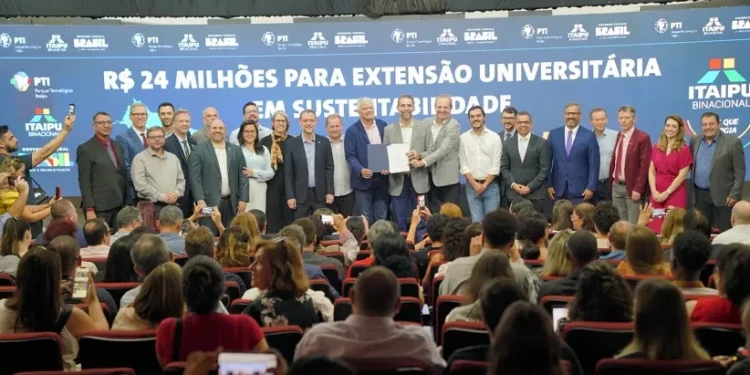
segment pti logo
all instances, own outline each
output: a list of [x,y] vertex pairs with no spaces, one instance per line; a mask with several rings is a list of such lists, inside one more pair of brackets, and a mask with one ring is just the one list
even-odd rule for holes
[[13,76],[10,80],[11,85],[19,92],[24,92],[28,90],[31,85],[32,81],[30,77],[23,71],[20,71],[13,75]]
[[736,69],[736,63],[735,58],[711,58],[709,61],[709,71],[696,83],[701,84],[710,84],[714,83],[719,75],[723,72],[725,76],[730,83],[742,83],[747,81]]

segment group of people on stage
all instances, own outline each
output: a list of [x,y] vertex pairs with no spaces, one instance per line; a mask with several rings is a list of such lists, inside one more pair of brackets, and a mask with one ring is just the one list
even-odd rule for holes
[[[187,218],[198,206],[206,212],[205,225],[211,225],[209,211],[218,209],[226,226],[238,212],[259,209],[267,214],[269,232],[275,232],[297,218],[304,217],[325,206],[348,217],[357,212],[371,222],[391,216],[403,232],[420,195],[424,195],[433,212],[445,202],[459,203],[461,175],[466,179],[465,191],[472,220],[477,222],[487,213],[520,197],[530,200],[540,212],[546,200],[594,201],[612,200],[623,219],[636,223],[642,205],[650,201],[655,213],[651,226],[657,232],[668,208],[688,206],[687,175],[695,186],[689,202],[705,213],[711,223],[721,230],[730,228],[730,208],[740,197],[745,175],[744,151],[739,139],[721,133],[719,115],[709,111],[700,116],[703,133],[686,140],[684,120],[678,115],[667,115],[660,136],[654,144],[648,134],[636,127],[636,109],[625,105],[616,110],[620,131],[608,128],[608,113],[601,107],[588,112],[592,129],[581,125],[582,108],[573,102],[565,106],[563,114],[564,125],[541,136],[533,133],[532,114],[509,107],[502,110],[500,133],[488,128],[483,107],[473,106],[466,112],[470,128],[462,133],[459,118],[453,116],[451,96],[439,95],[435,101],[435,116],[420,120],[413,118],[414,98],[406,94],[398,98],[399,117],[392,125],[375,117],[373,101],[364,97],[358,101],[359,120],[345,129],[341,116],[335,113],[325,118],[326,135],[316,134],[318,115],[310,109],[299,113],[300,136],[289,135],[291,120],[282,110],[272,114],[270,128],[260,124],[258,106],[251,101],[243,106],[244,121],[230,135],[216,108],[208,107],[202,112],[202,129],[191,134],[191,113],[163,102],[157,111],[163,126],[146,127],[149,115],[145,104],[135,103],[129,108],[132,127],[112,140],[113,121],[110,115],[100,111],[93,116],[94,136],[76,148],[76,163],[85,219],[101,217],[115,230],[117,213],[123,206],[146,200],[157,206],[178,205]],[[410,172],[396,174],[368,169],[367,144],[408,143]],[[44,155],[57,149],[72,128],[76,116],[67,116],[62,134],[31,156],[21,157],[8,172],[25,175]],[[0,128],[0,155],[6,156],[17,150],[17,139],[7,127]]]

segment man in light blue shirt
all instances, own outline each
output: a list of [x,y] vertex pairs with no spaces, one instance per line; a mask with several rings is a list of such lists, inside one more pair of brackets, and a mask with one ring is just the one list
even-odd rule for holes
[[600,157],[600,162],[598,188],[593,198],[594,204],[600,201],[612,201],[609,180],[609,171],[617,137],[618,132],[614,130],[607,128],[608,119],[606,111],[602,108],[593,108],[590,113],[590,120],[599,145]]
[[166,243],[171,252],[176,255],[185,255],[185,240],[180,234],[183,219],[181,210],[176,206],[170,205],[165,207],[160,211],[158,221],[159,235]]
[[629,231],[633,226],[630,222],[624,221],[619,221],[611,226],[608,236],[611,251],[609,254],[599,257],[599,260],[625,260],[626,258],[625,246],[626,246],[627,235]]

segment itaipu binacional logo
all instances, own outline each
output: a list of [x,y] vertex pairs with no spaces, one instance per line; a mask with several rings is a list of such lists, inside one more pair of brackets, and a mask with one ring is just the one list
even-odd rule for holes
[[25,129],[29,137],[52,137],[57,136],[63,127],[63,124],[56,119],[51,113],[50,108],[43,108],[35,108],[33,117],[25,124]]
[[[737,61],[735,57],[709,58],[708,70],[696,83],[688,88],[688,98],[691,102],[691,109],[702,112],[709,111],[718,112],[722,116],[721,128],[724,133],[734,135],[741,139],[750,129],[750,123],[743,128],[742,122],[748,120],[736,116],[746,113],[750,107],[750,85],[737,68]],[[697,134],[688,121],[688,132],[692,135]],[[750,143],[744,145],[747,147]]]

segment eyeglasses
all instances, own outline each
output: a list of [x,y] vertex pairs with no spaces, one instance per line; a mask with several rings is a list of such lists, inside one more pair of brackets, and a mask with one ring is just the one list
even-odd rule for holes
[[274,119],[273,122],[281,123],[285,123],[288,122],[284,119]]
[[147,116],[147,113],[132,113],[129,115],[139,117],[143,117]]
[[507,122],[514,120],[515,120],[515,117],[502,117],[502,121]]
[[575,116],[580,115],[580,112],[565,112],[563,113],[567,116]]
[[155,136],[149,136],[146,138],[156,140],[160,139],[164,139],[166,137],[162,135],[159,135]]
[[94,124],[99,125],[111,125],[114,123],[111,120],[109,121],[95,121]]
[[254,134],[258,133],[254,130],[247,130],[243,131],[243,134]]
[[529,121],[517,121],[516,124],[519,125],[527,125],[532,123]]

